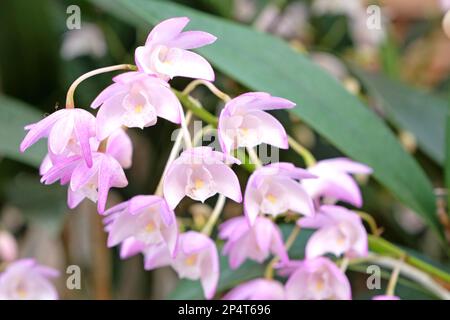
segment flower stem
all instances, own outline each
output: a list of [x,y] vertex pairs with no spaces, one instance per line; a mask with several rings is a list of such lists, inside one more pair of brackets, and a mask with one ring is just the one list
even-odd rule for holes
[[304,147],[293,138],[290,136],[288,136],[288,142],[291,148],[304,159],[305,164],[308,168],[316,164],[316,160],[309,150],[308,149]]
[[[295,225],[295,226],[288,237],[285,243],[285,247],[288,252],[289,250],[295,241],[299,234],[301,230],[301,228],[297,225]],[[267,279],[272,279],[273,277],[273,271],[274,265],[278,262],[280,258],[278,256],[273,258],[272,259],[267,266],[265,272],[264,277]]]
[[372,234],[375,236],[379,236],[380,235],[382,230],[378,228],[378,227],[374,218],[368,213],[361,211],[357,210],[359,211],[354,211],[368,224]]
[[255,165],[257,169],[262,167],[262,164],[254,148],[247,147],[247,152],[251,161],[251,164]]
[[[181,128],[177,135],[176,139],[169,156],[168,160],[166,164],[162,175],[155,192],[155,195],[160,196],[164,195],[163,194],[163,181],[169,167],[178,155],[178,153],[180,150],[183,140],[183,138],[185,135],[182,128]],[[192,116],[192,112],[188,111],[186,114],[185,120],[184,121],[186,126],[188,125],[191,120]]]
[[202,120],[214,126],[215,127],[217,127],[218,121],[217,117],[216,117],[203,108],[201,106],[198,101],[197,102],[194,98],[179,91],[174,89],[172,89],[172,90],[185,108],[189,109],[193,114]]
[[340,266],[340,270],[344,273],[345,273],[348,267],[350,261],[349,258],[345,257],[341,260]]
[[207,222],[203,228],[202,233],[208,236],[211,234],[212,230],[218,219],[222,211],[225,204],[226,197],[224,195],[220,194],[215,206]]
[[[386,295],[391,296],[393,296],[395,292],[395,288],[399,277],[401,266],[401,265],[399,262],[395,267],[393,271],[389,280],[386,292]],[[400,260],[401,261],[404,259]]]
[[189,95],[197,86],[202,85],[206,86],[214,95],[225,102],[227,102],[231,100],[231,98],[226,94],[217,88],[213,83],[203,80],[198,79],[189,83],[185,88],[182,93],[185,95]]
[[212,125],[208,125],[203,127],[202,127],[200,131],[195,134],[193,140],[193,146],[197,146],[200,143],[201,146],[201,141],[203,137],[207,134],[211,133],[215,131],[215,129]]
[[186,147],[187,148],[189,149],[192,148],[192,139],[188,128],[188,124],[186,120],[187,119],[183,117],[181,123],[182,136]]
[[74,93],[78,85],[85,80],[93,76],[103,73],[120,70],[137,70],[137,67],[135,65],[127,64],[122,64],[96,69],[82,75],[74,81],[67,91],[66,102],[66,108],[71,109],[75,107],[74,98]]

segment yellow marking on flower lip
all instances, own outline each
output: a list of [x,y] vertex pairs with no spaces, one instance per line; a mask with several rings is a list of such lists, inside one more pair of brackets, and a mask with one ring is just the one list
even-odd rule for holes
[[204,181],[200,179],[195,179],[194,185],[195,187],[195,189],[199,189],[203,188],[204,184]]
[[345,236],[341,235],[337,238],[337,244],[342,246],[345,242],[346,238],[345,240]]
[[247,128],[240,128],[240,133],[241,131],[242,135],[247,136],[249,132],[249,129]]
[[146,225],[145,230],[148,234],[149,233],[153,232],[155,230],[155,226],[153,222],[150,222]]
[[167,66],[172,66],[173,65],[173,61],[171,60],[165,60],[164,59],[163,64]]
[[315,287],[316,291],[323,291],[323,290],[325,286],[325,284],[323,280],[320,280],[316,282]]
[[195,254],[193,254],[189,256],[185,259],[185,264],[188,266],[194,266],[197,261],[197,255]]
[[27,296],[27,292],[24,288],[20,287],[17,290],[17,294],[21,299],[25,299]]
[[77,143],[76,139],[72,137],[72,138],[69,139],[68,144],[68,145],[72,145],[73,146],[77,144]]
[[92,183],[88,183],[86,187],[90,190],[96,190],[97,188],[96,184],[91,182]]
[[277,197],[271,194],[268,194],[266,197],[267,200],[273,204],[277,202]]
[[143,105],[139,104],[137,105],[136,105],[134,110],[136,114],[142,113],[143,109]]

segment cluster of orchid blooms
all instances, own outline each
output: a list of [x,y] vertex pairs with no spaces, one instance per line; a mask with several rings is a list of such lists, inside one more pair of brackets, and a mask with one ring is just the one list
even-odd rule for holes
[[[203,146],[192,146],[182,106],[167,81],[179,75],[210,82],[214,80],[214,71],[203,57],[188,50],[213,43],[217,37],[202,31],[182,31],[190,19],[183,17],[164,20],[152,30],[144,46],[137,48],[135,53],[136,67],[113,78],[113,83],[98,95],[91,105],[92,109],[99,109],[96,117],[86,110],[75,108],[70,95],[66,107],[27,127],[28,132],[20,147],[22,152],[43,137],[48,139],[48,152],[40,168],[43,183],[67,185],[69,207],[74,208],[86,198],[96,202],[99,214],[104,215],[109,247],[120,245],[121,259],[143,253],[145,270],[171,265],[180,278],[200,280],[206,299],[215,297],[220,274],[218,248],[209,235],[227,198],[239,203],[243,201],[244,215],[227,220],[218,226],[218,237],[225,241],[221,254],[228,256],[230,268],[237,269],[247,259],[262,263],[273,255],[266,277],[240,284],[225,295],[223,299],[351,299],[351,287],[344,270],[326,255],[346,259],[366,256],[368,252],[368,238],[360,216],[347,208],[329,203],[346,202],[359,208],[362,204],[361,192],[352,174],[371,174],[371,169],[365,165],[343,158],[320,161],[303,170],[289,163],[273,163],[263,166],[259,164],[250,176],[243,197],[238,179],[231,166],[242,162],[232,155],[236,148],[247,148],[249,155],[254,157],[253,148],[262,143],[285,149],[289,146],[285,129],[267,110],[293,108],[295,103],[263,92],[247,93],[227,101],[218,119],[218,136],[222,152]],[[159,117],[182,126],[181,133],[185,139],[185,150],[176,158],[171,156],[164,171],[161,185],[153,195],[140,195],[106,210],[109,188],[124,188],[128,183],[124,170],[131,166],[133,146],[125,128],[154,126]],[[58,298],[48,279],[56,275],[55,271],[27,259],[10,264],[0,277],[0,298],[20,299]],[[203,202],[217,193],[220,197],[210,218],[211,225],[201,232],[191,230],[180,234],[174,209],[185,196]],[[291,260],[288,255],[289,246],[273,218],[287,213],[298,218],[295,229],[304,228],[317,229],[307,241],[304,260]],[[285,284],[273,279],[274,269],[280,277],[288,277]]]

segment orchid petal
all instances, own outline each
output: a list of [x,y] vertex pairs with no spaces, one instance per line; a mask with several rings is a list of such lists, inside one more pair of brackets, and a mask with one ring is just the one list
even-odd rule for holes
[[187,181],[187,173],[186,166],[182,165],[175,165],[169,170],[164,178],[163,187],[164,192],[164,196],[170,209],[174,209],[178,204],[185,196],[185,188]]
[[48,141],[49,150],[55,154],[61,154],[66,147],[72,135],[74,128],[74,114],[67,114],[66,116],[58,120],[53,126],[49,134]]
[[116,95],[105,101],[99,110],[97,114],[97,138],[101,141],[110,136],[115,130],[119,129],[122,125],[122,118],[124,113],[124,109],[122,105],[125,95]]
[[181,33],[184,28],[189,22],[189,18],[185,17],[175,17],[168,19],[164,20],[155,26],[150,33],[146,41],[146,45],[160,44],[161,43],[165,44],[174,39]]
[[48,136],[52,127],[58,120],[67,115],[67,109],[62,109],[57,111],[38,122],[32,125],[29,125],[25,128],[29,131],[23,140],[20,146],[20,151],[23,152],[27,149],[32,145],[42,138]]
[[214,177],[215,184],[218,192],[231,199],[239,203],[242,202],[242,196],[239,181],[236,175],[231,168],[222,164],[217,165],[209,165],[208,169]]
[[127,87],[120,83],[113,83],[102,91],[92,102],[90,107],[94,109],[96,109],[99,107],[108,100],[114,96],[118,95],[122,95],[126,93],[128,89],[127,88]]
[[172,61],[171,71],[173,70],[170,75],[171,77],[178,76],[188,77],[198,79],[202,79],[210,81],[214,81],[215,77],[214,72],[211,66],[207,60],[201,56],[193,52],[187,51],[188,50],[179,49],[179,56]]
[[209,33],[202,31],[186,31],[181,33],[167,44],[172,47],[176,47],[182,49],[193,49],[205,46],[214,43],[218,38]]
[[278,120],[274,117],[266,112],[257,110],[247,114],[257,117],[260,122],[261,141],[268,144],[278,147],[282,149],[287,149],[289,146],[286,132],[284,128]]

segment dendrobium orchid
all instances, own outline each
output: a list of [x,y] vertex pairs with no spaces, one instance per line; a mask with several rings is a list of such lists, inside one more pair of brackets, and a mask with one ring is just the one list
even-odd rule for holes
[[252,92],[243,94],[229,101],[221,112],[218,125],[218,135],[222,150],[226,153],[239,147],[254,147],[262,143],[269,144],[284,149],[288,149],[288,142],[287,135],[283,127],[276,118],[264,111],[268,110],[285,109],[293,108],[295,104],[288,100],[278,97],[274,97],[267,93],[261,92]]
[[178,274],[179,278],[186,278],[192,280],[196,280],[200,279],[205,297],[210,300],[215,294],[219,278],[219,259],[216,245],[209,237],[201,233],[189,231],[179,235],[179,249],[175,258],[171,259],[168,248],[164,244],[147,247],[144,251],[145,263],[145,268],[148,270],[166,265],[171,265]]
[[227,241],[224,246],[223,250],[223,254],[229,256],[229,261],[231,269],[237,269],[247,258],[261,263],[268,258],[271,253],[281,258],[282,261],[287,261],[288,257],[286,249],[284,245],[281,233],[279,229],[271,220],[264,217],[257,217],[253,226],[249,226],[247,219],[243,216],[233,218],[220,225],[219,230],[219,237]]
[[347,300],[351,299],[351,289],[349,281],[345,275],[330,259],[323,257],[319,257],[312,259],[307,259],[300,262],[290,262],[298,264],[295,270],[291,275],[285,285],[285,290],[286,298],[292,300]]
[[92,159],[90,139],[95,136],[96,128],[96,120],[94,116],[85,110],[76,108],[78,109],[62,109],[57,111],[38,122],[25,127],[28,132],[20,146],[21,153],[42,138],[47,137],[49,154],[50,158],[53,156],[57,157],[62,156],[66,157],[77,154],[82,154],[87,166],[92,167]]
[[135,60],[139,70],[152,75],[156,75],[161,78],[167,80],[177,76],[202,79],[210,81],[214,81],[214,71],[208,62],[202,56],[187,50],[198,48],[213,43],[217,38],[209,33],[201,31],[182,31],[190,20],[186,17],[178,17],[165,20],[160,23],[153,28],[148,37],[144,46],[138,47],[135,52]]
[[368,249],[368,242],[367,233],[358,214],[341,206],[322,205],[314,217],[305,217],[298,220],[297,224],[304,228],[311,228],[318,229],[308,240],[305,252],[308,259],[331,253],[338,257],[344,254],[348,258],[367,257]]
[[223,298],[225,300],[285,300],[284,286],[280,282],[273,280],[265,279],[259,278],[261,279],[255,279],[241,284],[236,287],[227,293]]
[[168,208],[166,201],[162,198],[157,196],[137,196],[108,210],[104,214],[108,216],[108,222],[107,229],[109,233],[108,242],[108,247],[112,247],[121,243],[130,238],[142,243],[141,249],[146,246],[155,245],[162,243],[166,244],[172,256],[175,256],[178,234],[178,230],[174,212]]
[[0,300],[54,300],[58,299],[58,294],[55,288],[49,279],[57,277],[59,274],[58,270],[37,264],[34,259],[22,259],[10,264],[3,273],[0,273]]
[[282,162],[284,163],[278,163],[270,164],[256,170],[249,178],[245,192],[244,201],[244,210],[250,224],[253,225],[256,219],[259,214],[268,214],[274,216],[284,213],[289,210],[309,216],[314,215],[314,207],[311,199],[298,180],[315,178],[315,176],[304,169],[298,168],[291,164]]
[[93,165],[89,168],[85,163],[80,156],[73,156],[59,162],[43,175],[41,182],[47,184],[51,184],[59,180],[63,184],[71,183],[68,189],[68,206],[72,209],[76,207],[86,198],[98,203],[97,209],[99,213],[104,213],[109,190],[113,187],[122,188],[127,186],[128,182],[124,172],[119,162],[112,156],[106,153],[96,152],[92,155],[93,161]]
[[102,91],[92,103],[91,107],[95,109],[100,107],[97,116],[97,136],[99,140],[105,139],[121,126],[143,128],[155,125],[158,117],[166,119],[174,123],[179,124],[183,116],[182,106],[166,82],[156,77],[148,75],[142,72],[127,72],[113,78],[114,83]]
[[317,179],[302,180],[302,185],[311,197],[317,202],[318,204],[321,198],[330,199],[334,201],[344,201],[358,207],[362,207],[362,198],[360,189],[357,183],[351,175],[352,174],[362,174],[366,175],[372,173],[372,169],[366,165],[344,158],[336,158],[327,160],[320,161],[315,165],[307,169],[309,172],[317,177]]
[[237,202],[242,202],[242,197],[239,182],[236,174],[232,171],[228,165],[241,163],[238,159],[217,151],[213,151],[211,147],[197,147],[184,151],[170,166],[164,179],[163,190],[164,188],[164,195],[170,208],[174,209],[185,195],[191,198],[202,202],[218,193],[222,194],[227,197]]

